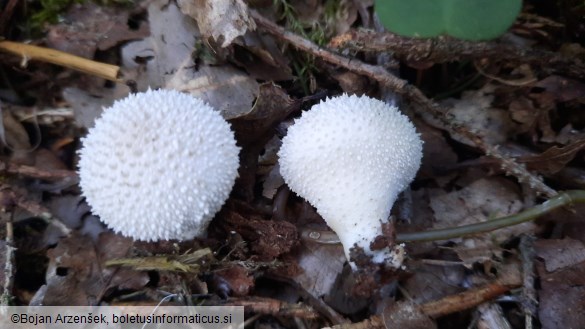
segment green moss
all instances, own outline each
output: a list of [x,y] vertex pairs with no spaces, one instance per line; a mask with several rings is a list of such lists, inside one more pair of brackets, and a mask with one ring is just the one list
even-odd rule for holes
[[31,4],[32,12],[28,21],[28,27],[32,30],[41,30],[48,24],[55,24],[59,22],[62,14],[64,14],[68,7],[75,3],[81,3],[85,0],[39,0],[38,2],[34,2]]
[[[26,31],[29,36],[33,36],[42,32],[47,25],[59,23],[63,18],[63,16],[71,5],[84,3],[88,0],[33,0],[27,4],[28,12],[28,19],[26,19],[22,30]],[[133,4],[134,0],[93,0],[98,4],[104,6],[127,6]]]

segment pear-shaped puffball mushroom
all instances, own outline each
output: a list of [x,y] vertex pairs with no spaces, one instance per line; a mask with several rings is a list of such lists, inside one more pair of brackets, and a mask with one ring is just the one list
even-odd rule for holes
[[392,207],[398,195],[410,184],[420,166],[422,155],[422,142],[412,123],[394,107],[374,98],[343,95],[331,98],[314,106],[295,121],[284,138],[279,152],[280,172],[291,190],[311,203],[333,231],[337,233],[349,260],[350,249],[355,246],[363,248],[365,254],[371,256],[372,262],[385,264],[396,269],[402,264],[403,251],[400,247],[372,250],[370,246],[377,236],[382,235],[382,223],[387,222]]
[[134,94],[115,102],[110,108],[106,108],[86,137],[82,139],[83,147],[80,151],[79,172],[82,193],[95,214],[109,227],[115,231],[136,240],[152,241],[174,239],[184,240],[205,234],[208,224],[229,196],[237,175],[239,150],[229,125],[214,109],[199,99],[173,90],[150,91]]

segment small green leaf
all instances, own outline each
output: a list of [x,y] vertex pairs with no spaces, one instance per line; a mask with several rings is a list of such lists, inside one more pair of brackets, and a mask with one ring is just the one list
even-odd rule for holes
[[375,9],[383,25],[390,31],[400,35],[416,37],[433,37],[441,34],[445,32],[442,19],[442,0],[375,0]]
[[433,37],[443,34],[466,40],[486,40],[495,38],[504,33],[513,23],[522,8],[522,0],[392,0],[375,0],[375,7],[382,24],[390,31],[401,35],[415,37]]
[[446,29],[448,35],[458,38],[468,40],[487,40],[496,38],[505,33],[514,22],[521,10],[522,4],[522,0],[448,0],[449,6],[445,12],[445,18],[444,22]]

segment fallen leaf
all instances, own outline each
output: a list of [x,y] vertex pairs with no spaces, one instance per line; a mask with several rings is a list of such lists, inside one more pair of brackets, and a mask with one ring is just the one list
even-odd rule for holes
[[349,71],[338,73],[331,75],[338,82],[340,86],[343,91],[349,94],[355,94],[360,95],[364,94],[364,91],[371,88],[369,80],[365,76]]
[[[518,193],[510,183],[504,178],[483,178],[475,181],[461,189],[431,198],[430,205],[434,213],[436,221],[433,226],[434,230],[476,223],[517,213],[521,210],[523,204]],[[455,239],[462,242],[453,249],[460,252],[459,256],[466,264],[470,265],[477,261],[488,260],[494,255],[500,255],[502,251],[499,244],[509,238],[523,233],[530,232],[534,229],[534,224],[530,222],[479,235]],[[471,249],[472,253],[467,252]]]
[[585,147],[585,139],[581,139],[563,147],[552,146],[544,152],[537,155],[525,156],[518,158],[518,162],[526,164],[527,169],[531,171],[535,171],[545,175],[555,174],[561,170],[572,160],[579,151]]
[[201,35],[195,21],[190,17],[182,13],[174,3],[167,0],[157,0],[149,3],[148,10],[151,35],[143,40],[130,43],[122,49],[123,67],[137,72],[136,80],[138,90],[143,91],[149,88],[164,88],[187,92],[205,101],[221,113],[226,119],[248,111],[251,107],[259,91],[259,85],[253,78],[226,63],[220,66],[213,66],[205,64],[197,65],[193,57],[196,47],[196,42],[200,41]]
[[437,328],[436,323],[423,312],[417,304],[407,301],[403,301],[399,302],[394,302],[385,307],[383,313],[380,315],[382,318],[387,329],[388,328],[415,329]]
[[304,270],[293,279],[298,283],[308,292],[314,297],[319,298],[326,294],[330,294],[338,275],[342,272],[346,259],[343,248],[340,244],[323,244],[307,241],[303,241],[297,260],[298,266]]
[[79,234],[75,233],[68,237],[61,239],[55,248],[48,251],[49,263],[46,280],[46,287],[38,292],[44,296],[41,301],[37,296],[36,300],[44,305],[97,305],[109,288],[128,289],[141,289],[148,283],[149,279],[147,273],[137,273],[131,270],[106,268],[103,263],[109,259],[125,256],[133,245],[131,240],[109,232],[100,236],[100,240],[95,246],[90,240]]
[[197,21],[200,31],[206,38],[212,37],[217,41],[223,40],[222,47],[226,47],[230,45],[234,39],[245,34],[247,30],[254,30],[256,27],[255,22],[248,15],[248,6],[241,0],[178,0],[177,2],[182,12],[192,17]]
[[124,8],[109,6],[99,6],[91,1],[85,3],[72,5],[70,9],[63,19],[63,23],[51,26],[47,35],[47,43],[49,47],[90,59],[94,57],[95,51],[99,49],[103,51],[111,48],[124,41],[143,38],[149,35],[148,23],[143,22],[135,29],[130,28],[128,23],[131,12],[135,7],[128,8]]
[[549,272],[553,272],[560,269],[573,266],[585,261],[585,245],[580,241],[568,238],[562,240],[554,239],[545,239],[536,241],[535,246],[536,255],[544,260],[546,270]]
[[500,328],[512,328],[510,324],[507,320],[505,316],[501,306],[495,303],[484,303],[478,306],[478,310],[479,316],[477,328],[479,329]]
[[420,134],[423,141],[423,158],[420,171],[419,172],[420,177],[432,177],[436,180],[441,181],[441,175],[445,173],[447,169],[453,166],[457,163],[458,159],[457,155],[452,148],[447,142],[441,130],[432,127],[422,122],[417,122],[417,130]]
[[[409,269],[415,273],[411,278],[404,283],[404,288],[408,293],[412,301],[418,304],[422,304],[442,298],[446,296],[458,293],[464,290],[461,286],[465,279],[465,268],[462,266],[447,266],[433,265],[416,262],[412,262]],[[442,255],[439,257],[454,257],[453,251],[448,250],[441,250]]]
[[[463,92],[461,99],[447,99],[441,102],[441,105],[449,108],[449,115],[453,117],[454,122],[464,125],[487,143],[491,145],[497,145],[506,141],[511,135],[515,133],[516,126],[510,117],[508,111],[493,107],[492,104],[494,97],[493,92],[494,86],[487,85],[479,90]],[[443,124],[428,115],[425,119],[426,122],[430,123],[435,127],[443,129]],[[471,146],[476,146],[473,142],[462,136],[455,135],[453,138],[462,143]]]
[[298,103],[293,101],[284,90],[280,87],[271,83],[260,84],[259,94],[254,104],[251,108],[239,108],[239,113],[224,113],[224,116],[230,121],[239,145],[243,147],[240,153],[240,162],[239,177],[234,188],[235,192],[246,200],[250,201],[253,197],[257,173],[258,158],[265,147],[266,142],[275,134],[274,127],[294,110],[298,108]]
[[[585,262],[581,261],[584,247],[581,242],[569,239],[550,241],[540,240],[536,242],[535,247],[539,256],[544,258],[544,263],[537,262],[536,267],[540,280],[539,303],[538,316],[543,328],[585,328],[585,313],[581,311],[585,308]],[[553,258],[561,258],[560,262]]]
[[245,48],[249,53],[236,54],[232,59],[238,66],[242,67],[254,78],[258,80],[271,81],[275,81],[292,80],[294,77],[291,70],[289,61],[278,46],[273,38],[267,35],[256,32],[250,33],[246,33],[242,39],[236,39],[235,43]]
[[280,173],[280,168],[279,164],[275,164],[269,172],[264,179],[262,192],[262,196],[268,199],[273,199],[277,192],[279,187],[285,184],[284,179]]
[[581,82],[563,77],[561,76],[551,75],[539,81],[535,84],[535,87],[543,88],[550,93],[553,94],[556,99],[561,102],[565,102],[573,100],[579,98],[585,97],[585,84]]
[[254,105],[245,111],[247,112],[230,113],[226,119],[230,120],[235,131],[237,139],[245,144],[253,143],[259,138],[266,134],[268,130],[288,116],[294,110],[298,108],[298,103],[291,99],[285,91],[280,87],[272,83],[267,83],[260,85],[258,95]]
[[27,132],[20,122],[14,118],[14,117],[8,109],[2,109],[2,115],[0,125],[0,138],[3,144],[8,147],[12,149],[19,150],[28,150],[32,147],[29,141],[29,137]]
[[116,99],[124,97],[128,94],[128,88],[104,89],[98,92],[91,92],[75,87],[67,87],[62,91],[63,98],[68,102],[70,107],[73,108],[75,120],[76,124],[80,127],[89,128],[93,127],[96,119],[101,116],[104,108],[112,105]]

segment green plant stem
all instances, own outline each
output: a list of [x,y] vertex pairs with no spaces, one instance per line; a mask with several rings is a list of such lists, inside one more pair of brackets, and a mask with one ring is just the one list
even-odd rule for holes
[[414,242],[442,240],[460,237],[475,234],[488,232],[502,228],[511,226],[530,221],[551,211],[560,207],[575,203],[585,203],[585,190],[574,190],[560,193],[556,196],[539,205],[516,214],[484,222],[451,228],[410,233],[397,233],[396,242]]

